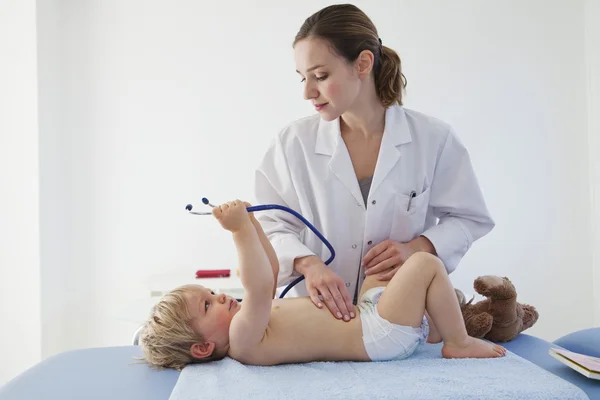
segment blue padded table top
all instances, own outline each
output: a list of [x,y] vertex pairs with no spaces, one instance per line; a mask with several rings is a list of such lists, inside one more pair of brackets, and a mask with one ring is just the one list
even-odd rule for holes
[[[584,376],[552,357],[548,352],[551,347],[563,347],[555,343],[551,343],[539,338],[525,334],[521,334],[516,338],[508,343],[500,343],[510,351],[520,356],[579,387],[586,393],[591,400],[600,400],[600,381],[591,379]],[[593,332],[590,330],[585,337],[579,337],[580,340],[589,340],[593,338],[593,334],[600,335],[600,328],[595,328]]]
[[[0,400],[26,400],[42,398],[49,400],[65,400],[78,399],[97,400],[101,399],[122,400],[168,400],[179,376],[179,371],[165,370],[157,371],[133,358],[141,356],[141,349],[137,346],[123,346],[121,347],[95,348],[66,352],[49,358],[22,373],[0,389]],[[600,400],[600,381],[591,380],[574,371],[549,355],[548,350],[553,344],[539,338],[522,333],[515,340],[503,344],[507,349],[520,356],[572,383],[584,390],[591,400]],[[586,334],[594,339],[600,331],[597,327],[593,332]],[[590,340],[578,337],[577,342]]]
[[174,370],[154,370],[134,358],[143,355],[139,346],[125,346],[120,347],[95,348],[71,351],[52,356],[27,370],[0,388],[0,400],[29,400],[36,399],[59,400],[109,400],[168,400],[180,373]]

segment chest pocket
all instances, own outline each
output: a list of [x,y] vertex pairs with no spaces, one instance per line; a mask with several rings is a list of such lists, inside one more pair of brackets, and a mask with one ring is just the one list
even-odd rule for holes
[[393,219],[391,225],[390,239],[400,242],[407,242],[413,239],[417,236],[423,233],[429,203],[430,193],[430,189],[428,188],[411,199],[411,196],[406,194],[397,194],[394,203]]

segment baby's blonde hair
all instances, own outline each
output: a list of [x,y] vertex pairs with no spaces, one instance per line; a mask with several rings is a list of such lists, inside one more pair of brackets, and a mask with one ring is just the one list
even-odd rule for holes
[[152,309],[150,316],[144,327],[140,336],[140,344],[144,354],[144,358],[150,365],[160,368],[173,368],[179,371],[188,364],[211,361],[217,358],[212,356],[205,359],[194,358],[190,351],[192,345],[196,343],[204,343],[204,338],[193,330],[190,324],[192,320],[186,301],[185,294],[190,289],[186,286],[181,286],[164,295]]

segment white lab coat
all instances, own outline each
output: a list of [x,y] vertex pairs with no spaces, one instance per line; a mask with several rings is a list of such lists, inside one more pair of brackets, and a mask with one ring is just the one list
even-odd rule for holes
[[[340,135],[339,121],[326,122],[316,115],[297,120],[286,127],[275,137],[256,171],[255,184],[255,204],[280,204],[294,209],[312,223],[331,243],[337,255],[329,267],[344,280],[351,296],[355,296],[364,278],[364,270],[360,267],[362,258],[371,248],[387,239],[405,243],[420,235],[428,237],[449,272],[453,271],[474,241],[486,234],[495,226],[487,208],[467,151],[449,125],[436,119],[400,106],[391,106],[386,113],[384,133],[366,207],[346,146]],[[300,275],[292,269],[294,258],[315,254],[324,261],[329,257],[329,252],[323,243],[296,217],[281,210],[261,211],[256,215],[277,253],[280,264],[278,286],[287,285]],[[293,288],[285,297],[308,295],[304,280]],[[411,191],[416,192],[408,208]]]

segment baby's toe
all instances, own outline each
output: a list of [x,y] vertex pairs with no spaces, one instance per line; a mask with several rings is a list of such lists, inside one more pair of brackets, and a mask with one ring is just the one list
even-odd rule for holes
[[502,355],[503,353],[502,347],[498,345],[494,345],[493,348],[494,352],[499,355]]

